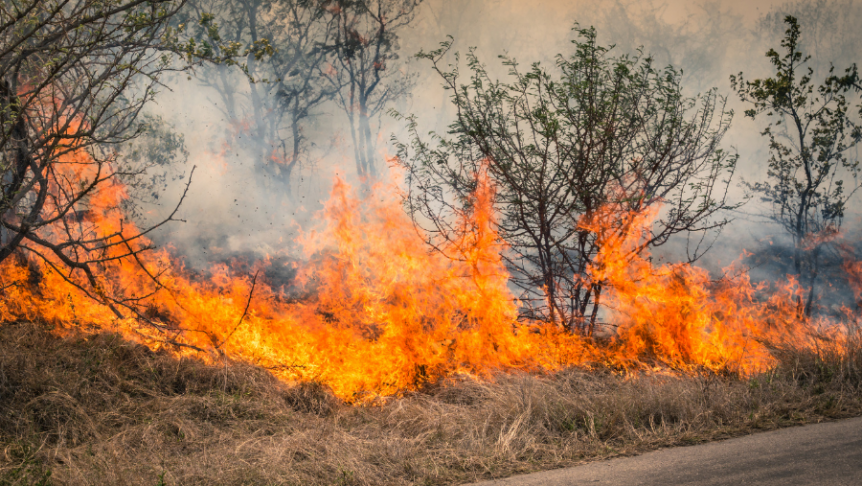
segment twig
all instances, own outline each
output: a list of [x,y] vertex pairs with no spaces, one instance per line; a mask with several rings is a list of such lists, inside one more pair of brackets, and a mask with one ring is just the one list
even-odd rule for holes
[[258,269],[255,273],[252,279],[251,287],[245,308],[238,322],[234,328],[230,333],[221,343],[216,346],[216,350],[217,349],[221,348],[233,335],[238,329],[242,322],[246,316],[252,299],[259,271]]

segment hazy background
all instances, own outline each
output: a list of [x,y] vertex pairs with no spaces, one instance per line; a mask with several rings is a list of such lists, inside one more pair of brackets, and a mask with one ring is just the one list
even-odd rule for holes
[[[634,53],[639,46],[655,58],[657,66],[672,65],[683,70],[686,90],[690,96],[716,86],[737,114],[723,146],[740,153],[737,181],[764,179],[768,154],[766,141],[760,134],[765,122],[742,117],[742,106],[730,88],[729,75],[743,71],[748,79],[770,75],[771,69],[764,54],[770,46],[777,48],[785,30],[784,16],[791,13],[800,19],[804,50],[813,56],[815,79],[822,78],[832,61],[841,69],[860,60],[862,2],[850,0],[780,2],[771,0],[669,1],[459,0],[427,0],[420,5],[415,20],[401,32],[399,70],[416,78],[411,94],[394,100],[389,107],[418,117],[421,131],[443,131],[453,118],[447,95],[428,63],[411,57],[420,50],[432,50],[450,34],[455,40],[453,51],[464,51],[473,46],[492,74],[506,75],[496,56],[506,54],[526,65],[536,61],[552,66],[555,54],[568,52],[574,24],[597,27],[600,44],[615,44],[618,52]],[[199,70],[197,79],[173,78],[151,110],[183,137],[187,155],[185,163],[176,163],[169,169],[174,176],[155,204],[146,204],[144,218],[154,218],[171,208],[179,195],[181,176],[197,165],[192,187],[180,213],[187,223],[169,226],[156,237],[159,242],[172,245],[193,266],[234,256],[287,255],[299,228],[312,225],[336,175],[355,182],[353,151],[343,113],[334,106],[325,106],[313,117],[308,133],[311,144],[309,160],[295,173],[290,185],[259,169],[253,155],[237,147],[236,140],[251,136],[222,112],[217,93],[201,82],[215,70]],[[779,229],[758,215],[769,209],[753,200],[734,216],[735,222],[725,230],[704,264],[714,270],[729,263],[744,250],[756,251],[781,238]],[[385,155],[395,153],[389,143],[391,134],[406,141],[404,124],[384,115],[379,120],[379,167],[385,167]],[[672,244],[658,252],[661,258],[674,259],[680,249]],[[846,222],[850,231],[859,226],[859,211],[853,209]],[[734,183],[733,200],[741,200],[744,192]],[[226,75],[241,76],[235,69]]]

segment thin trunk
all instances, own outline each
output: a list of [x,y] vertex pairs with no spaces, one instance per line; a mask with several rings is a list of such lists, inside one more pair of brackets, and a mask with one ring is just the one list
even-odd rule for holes
[[549,309],[549,319],[552,324],[556,326],[558,321],[555,309],[555,292],[552,275],[551,277],[546,271],[544,281],[546,297]]
[[593,336],[597,319],[600,303],[600,299],[602,291],[602,285],[596,285],[593,292],[594,293],[593,306],[592,313],[590,319],[588,334],[591,338]]
[[35,170],[39,168],[34,162],[31,151],[26,119],[20,108],[20,101],[15,91],[15,82],[2,82],[2,90],[3,110],[10,118],[2,120],[13,125],[8,141],[14,145],[14,149],[6,152],[14,155],[14,162],[5,170],[4,179],[8,178],[9,185],[3,188],[1,211],[0,216],[4,219],[9,216],[15,218],[15,206],[24,197],[24,193],[30,190],[31,184],[24,185],[28,169],[33,170],[33,177],[37,179],[40,187],[37,197],[27,216],[22,219],[20,225],[20,231],[9,230],[4,227],[0,244],[0,262],[9,257],[18,247],[23,240],[30,226],[35,223],[47,196],[47,184]]
[[377,173],[376,168],[376,157],[374,153],[374,141],[370,127],[370,121],[366,105],[367,101],[364,95],[360,97],[360,113],[359,117],[361,133],[363,140],[366,170],[371,177],[376,177]]
[[552,324],[556,326],[558,322],[562,325],[567,327],[570,332],[572,329],[572,322],[567,323],[563,321],[563,317],[556,307],[557,292],[555,278],[554,280],[553,254],[550,242],[550,234],[549,225],[546,219],[545,203],[545,199],[540,199],[539,204],[538,211],[540,238],[536,241],[539,254],[542,275],[549,312],[549,318]]
[[[266,127],[263,117],[264,108],[257,84],[253,82],[249,82],[251,102],[252,101],[255,131],[254,135],[256,139],[253,144],[257,152],[257,159],[263,164],[265,155],[262,151],[263,143],[267,141],[266,133]],[[256,0],[252,0],[247,6],[247,13],[249,24],[249,30],[252,42],[257,42],[259,38],[257,30],[257,23],[256,14],[258,3]],[[253,53],[247,56],[248,71],[252,76],[255,72],[256,60]]]
[[301,140],[301,133],[299,127],[299,121],[295,113],[291,116],[291,130],[293,139],[292,148],[289,156],[285,141],[281,139],[282,152],[284,159],[282,169],[282,178],[285,182],[285,190],[289,199],[292,195],[291,183],[293,171],[298,164],[300,154]]
[[362,123],[362,117],[360,113],[358,121],[359,126],[356,129],[355,140],[357,144],[356,149],[356,153],[360,164],[362,168],[361,176],[366,179],[370,176],[368,165],[368,162],[366,158],[365,143],[365,137],[363,136]]
[[216,88],[221,92],[223,101],[225,102],[225,108],[229,121],[235,121],[237,120],[235,96],[234,95],[234,91],[230,85],[225,68],[216,66],[218,67],[213,68],[218,70],[218,75],[221,81],[221,88]]
[[354,115],[352,112],[348,112],[348,118],[352,140],[353,142],[354,152],[357,174],[360,178],[365,178],[366,175],[360,154],[359,145],[359,141],[357,135],[356,124]]
[[812,313],[814,299],[816,294],[815,289],[815,283],[819,273],[819,249],[815,248],[813,251],[812,260],[811,274],[809,280],[809,290],[808,297],[806,301],[804,313],[806,318],[810,318]]
[[[802,264],[803,254],[801,246],[802,244],[802,240],[797,233],[794,237],[794,264],[795,274],[801,283],[802,277]],[[803,300],[801,296],[797,294],[796,298],[797,312],[799,318],[802,318],[805,313]]]

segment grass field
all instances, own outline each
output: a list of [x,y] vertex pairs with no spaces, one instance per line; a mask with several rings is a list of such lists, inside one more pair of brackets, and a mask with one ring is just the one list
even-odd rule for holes
[[787,349],[775,350],[781,365],[768,373],[748,378],[710,374],[679,376],[663,373],[623,376],[610,370],[573,369],[548,375],[502,374],[482,383],[468,378],[446,382],[375,406],[346,406],[317,384],[290,386],[276,381],[265,370],[232,362],[218,367],[153,351],[110,334],[56,336],[37,323],[0,324],[0,485],[351,485],[454,484],[564,466],[675,445],[693,444],[753,432],[862,414],[862,344],[856,336],[842,355],[824,356]]

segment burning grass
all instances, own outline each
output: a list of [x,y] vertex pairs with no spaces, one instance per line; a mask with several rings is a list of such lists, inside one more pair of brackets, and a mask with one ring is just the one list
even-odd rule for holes
[[774,350],[776,368],[746,378],[705,372],[686,375],[647,373],[623,376],[610,370],[570,368],[551,373],[501,373],[481,382],[461,375],[373,406],[348,405],[317,383],[285,384],[267,371],[241,362],[207,363],[130,342],[115,334],[73,332],[61,338],[44,326],[27,322],[0,325],[0,485],[59,485],[330,484],[355,485],[402,484],[453,484],[563,466],[667,446],[697,443],[761,430],[862,414],[862,339],[857,331],[842,343],[840,352],[787,348]]
[[[725,276],[715,282],[704,269],[682,263],[653,266],[643,246],[657,209],[635,214],[610,205],[582,226],[598,234],[601,251],[585,277],[602,282],[608,321],[615,326],[606,339],[594,339],[572,332],[557,323],[518,320],[518,303],[509,289],[509,276],[502,256],[507,248],[495,230],[494,189],[487,178],[479,173],[472,203],[453,222],[457,236],[433,253],[403,211],[396,187],[379,187],[363,200],[343,181],[336,182],[317,229],[303,233],[296,244],[304,259],[292,288],[302,299],[228,265],[215,265],[202,275],[187,271],[181,261],[167,251],[143,251],[149,244],[119,210],[127,193],[118,180],[101,188],[88,202],[80,222],[82,235],[105,244],[70,247],[69,252],[99,254],[89,274],[65,268],[54,256],[8,258],[0,264],[0,321],[37,321],[51,323],[57,330],[108,330],[157,350],[163,347],[216,364],[226,357],[268,369],[284,382],[322,383],[343,401],[366,403],[404,394],[461,374],[490,380],[498,371],[552,373],[577,365],[644,371],[657,365],[684,373],[710,372],[749,375],[771,369],[777,361],[771,349],[777,345],[838,352],[849,335],[846,323],[857,318],[855,309],[844,309],[842,317],[809,319],[801,315],[797,303],[804,290],[792,279],[784,284],[752,283],[744,269],[728,269]],[[89,177],[85,172],[70,172],[68,179]],[[70,165],[69,171],[86,171],[87,166]]]

